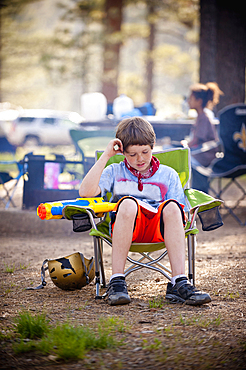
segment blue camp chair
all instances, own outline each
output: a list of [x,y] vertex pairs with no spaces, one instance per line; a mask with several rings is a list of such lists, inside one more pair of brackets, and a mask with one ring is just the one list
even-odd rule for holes
[[3,153],[10,153],[14,156],[16,153],[16,147],[9,142],[6,136],[0,136],[0,152]]
[[[189,188],[190,168],[190,152],[189,148],[177,148],[154,154],[160,161],[160,163],[165,164],[175,169],[179,175],[187,200],[187,206],[189,210],[189,219],[185,229],[185,233],[187,238],[188,256],[188,278],[194,285],[195,281],[195,255],[196,235],[199,231],[196,227],[196,216],[198,213],[202,222],[203,230],[213,230],[222,225],[221,219],[218,211],[221,201],[201,192]],[[100,215],[96,214],[91,208],[68,205],[63,208],[63,216],[69,220],[73,220],[74,231],[82,231],[91,230],[89,235],[93,236],[94,242],[95,269],[96,283],[96,298],[100,298],[99,289],[101,284],[106,288],[106,283],[103,264],[103,252],[102,245],[103,241],[112,246],[112,240],[109,234],[109,224],[110,218],[108,212],[102,220]],[[157,271],[171,281],[171,271],[164,264],[160,262],[167,254],[166,248],[164,243],[132,243],[130,251],[135,252],[140,255],[140,259],[133,259],[128,256],[127,259],[132,264],[125,272],[125,276],[142,268],[147,268],[153,271]],[[121,155],[115,155],[108,161],[107,165],[121,162],[125,156]],[[160,254],[156,257],[151,256],[153,251],[160,251]],[[100,157],[101,153],[97,153],[96,158]]]
[[[246,217],[243,219],[236,211],[246,198],[246,186],[239,183],[239,178],[246,175],[246,104],[234,104],[226,107],[219,112],[218,115],[220,121],[219,134],[223,149],[224,154],[223,157],[213,162],[209,167],[205,168],[201,166],[196,166],[195,169],[201,176],[201,181],[207,182],[210,193],[219,198],[224,200],[223,207],[226,212],[224,217],[231,215],[240,225],[245,226],[246,224]],[[233,187],[237,190],[238,196],[234,198],[234,204],[229,203],[225,198],[226,192],[228,189]]]

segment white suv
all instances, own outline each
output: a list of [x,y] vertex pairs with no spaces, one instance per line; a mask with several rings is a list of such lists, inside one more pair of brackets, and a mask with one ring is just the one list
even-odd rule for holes
[[70,129],[80,129],[80,124],[83,120],[82,116],[75,112],[65,112],[46,110],[31,109],[29,110],[25,110],[13,123],[7,134],[8,139],[12,145],[18,146],[30,144],[53,145],[66,145],[73,144],[69,133]]

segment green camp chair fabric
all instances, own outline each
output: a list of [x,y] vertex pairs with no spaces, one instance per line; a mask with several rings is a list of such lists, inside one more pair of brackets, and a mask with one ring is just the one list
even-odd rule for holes
[[[177,149],[170,149],[164,152],[157,152],[152,154],[158,158],[161,164],[164,164],[174,169],[179,175],[180,180],[183,188],[186,188],[189,178],[190,174],[189,153],[189,148],[179,148]],[[117,154],[109,159],[106,165],[107,166],[113,163],[118,163],[124,160],[124,155]],[[97,160],[102,154],[102,152],[97,151],[96,154]]]
[[190,211],[192,214],[197,207],[199,208],[199,212],[217,207],[221,205],[222,201],[218,199],[216,199],[209,195],[201,191],[193,189],[185,189],[185,194],[190,205]]

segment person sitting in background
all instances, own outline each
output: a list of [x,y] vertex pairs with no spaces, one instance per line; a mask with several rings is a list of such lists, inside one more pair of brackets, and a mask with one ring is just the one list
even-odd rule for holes
[[[190,89],[190,95],[188,101],[190,109],[195,109],[198,115],[195,123],[191,131],[189,140],[182,140],[181,143],[184,146],[189,146],[191,150],[191,165],[195,167],[201,165],[205,167],[209,166],[216,157],[216,153],[218,150],[218,145],[213,147],[209,150],[197,153],[193,153],[200,150],[204,143],[212,142],[217,143],[219,140],[218,135],[207,114],[206,111],[211,110],[219,103],[219,98],[223,93],[216,82],[210,82],[206,84],[197,83],[191,86]],[[208,190],[208,184],[205,183],[205,176],[199,175],[197,171],[193,171],[193,178],[192,187],[207,192]],[[204,177],[204,180],[200,177]]]

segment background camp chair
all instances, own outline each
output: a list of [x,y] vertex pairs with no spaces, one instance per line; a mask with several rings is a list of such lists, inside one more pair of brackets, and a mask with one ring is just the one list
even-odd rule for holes
[[[235,104],[226,107],[219,112],[218,114],[220,122],[219,130],[219,134],[223,149],[224,154],[223,158],[214,161],[211,166],[205,168],[201,166],[196,167],[195,170],[201,175],[201,181],[205,181],[207,182],[210,193],[224,201],[223,207],[226,211],[225,216],[232,215],[240,225],[245,226],[246,224],[246,218],[242,219],[236,212],[236,210],[243,202],[246,198],[246,178],[244,177],[245,182],[243,186],[239,181],[239,178],[246,175],[246,104]],[[238,195],[233,195],[233,202],[226,201],[226,193],[230,187],[230,190],[236,190]]]
[[86,130],[76,130],[72,129],[74,130],[70,130],[70,135],[73,143],[77,152],[81,155],[81,159],[84,171],[84,177],[86,174],[95,163],[95,154],[96,150],[104,150],[106,147],[109,141],[115,137],[115,130],[91,130],[92,131]]
[[[16,207],[13,198],[18,185],[21,178],[24,174],[24,162],[22,161],[1,161],[0,163],[1,167],[7,168],[6,169],[6,170],[0,172],[0,188],[2,188],[4,194],[0,196],[0,201],[5,204],[5,209],[9,208],[10,204],[12,204],[12,206]],[[13,172],[17,172],[17,175],[14,177],[10,174]],[[11,171],[7,170],[7,169],[12,168],[13,168],[14,165],[14,169]]]
[[16,152],[16,147],[9,142],[6,136],[1,136],[1,126],[0,129],[0,153],[11,153],[13,157],[15,156]]
[[[187,205],[190,211],[185,233],[187,237],[188,255],[188,276],[190,281],[194,284],[195,280],[195,255],[196,235],[198,231],[195,224],[196,213],[200,214],[200,219],[202,220],[203,230],[212,230],[222,225],[219,215],[218,208],[221,202],[204,193],[194,190],[188,188],[190,173],[190,155],[189,148],[179,148],[177,149],[171,149],[164,152],[154,154],[160,161],[160,163],[165,164],[175,169],[178,173],[187,198]],[[100,282],[104,288],[106,284],[103,263],[102,241],[112,246],[112,240],[109,234],[109,215],[108,213],[102,222],[91,208],[87,207],[78,207],[69,205],[63,208],[63,216],[69,220],[73,220],[74,226],[74,231],[85,231],[91,229],[90,234],[94,240],[95,269],[96,283],[96,298],[100,298],[99,292]],[[130,273],[144,267],[159,272],[171,281],[171,271],[159,261],[167,255],[164,243],[132,243],[129,251],[139,253],[141,257],[137,260],[129,257],[126,259],[133,264],[124,272],[126,276]],[[107,165],[122,161],[124,157],[123,155],[116,155],[108,161]],[[155,259],[151,254],[155,251],[160,251],[160,255]],[[102,154],[97,153],[97,158]],[[98,224],[95,220],[99,220]]]

